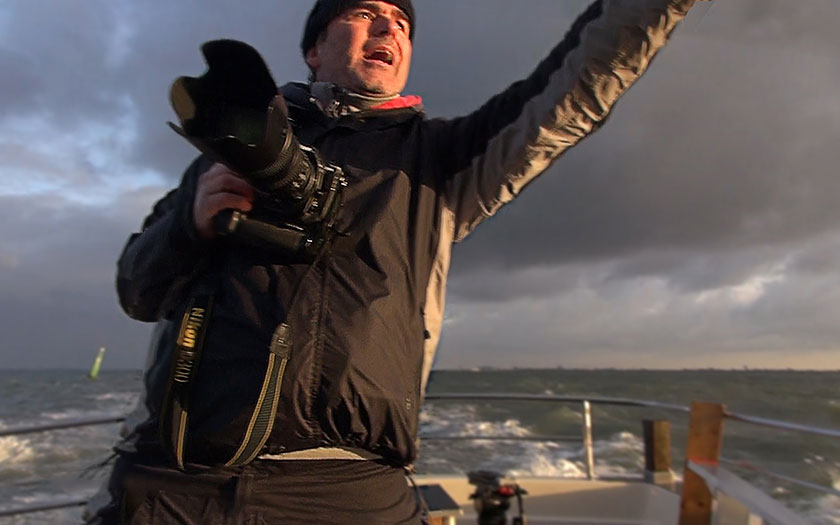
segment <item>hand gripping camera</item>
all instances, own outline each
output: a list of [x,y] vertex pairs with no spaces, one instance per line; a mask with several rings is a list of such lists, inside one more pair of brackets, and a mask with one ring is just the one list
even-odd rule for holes
[[230,236],[249,245],[283,253],[294,260],[312,261],[330,237],[341,205],[342,190],[347,184],[340,167],[324,163],[317,151],[298,142],[290,125],[287,106],[262,58],[256,50],[245,43],[233,40],[217,40],[204,43],[201,49],[209,69],[200,77],[178,77],[172,86],[170,95],[172,106],[180,121],[180,126],[169,123],[172,128],[209,157],[224,164],[247,180],[258,192],[252,218],[239,211],[225,210],[214,218],[214,228],[217,234]]

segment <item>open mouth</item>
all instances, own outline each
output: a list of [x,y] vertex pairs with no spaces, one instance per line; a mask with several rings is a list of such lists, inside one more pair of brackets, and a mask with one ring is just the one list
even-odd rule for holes
[[394,61],[394,54],[389,50],[385,48],[377,48],[369,52],[363,57],[368,60],[380,62],[387,65],[393,65]]

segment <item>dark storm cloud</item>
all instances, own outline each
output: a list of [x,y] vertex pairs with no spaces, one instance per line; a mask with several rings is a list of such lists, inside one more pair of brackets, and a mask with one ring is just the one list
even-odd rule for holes
[[109,98],[114,70],[109,67],[108,60],[116,25],[115,20],[119,4],[111,2],[51,2],[48,9],[44,5],[31,2],[18,2],[3,6],[6,18],[0,41],[1,56],[12,56],[19,66],[11,71],[24,73],[22,78],[29,78],[26,91],[14,90],[0,92],[0,107],[13,108],[19,113],[24,109],[36,114],[41,113],[61,122],[94,119],[110,111]]
[[[308,2],[284,3],[281,10],[273,1],[249,2],[247,6],[220,1],[174,3],[155,0],[138,5],[127,2],[109,2],[98,0],[81,4],[65,1],[52,3],[46,16],[42,4],[20,2],[4,8],[9,21],[0,37],[0,63],[16,74],[8,89],[0,91],[0,108],[11,108],[50,119],[55,126],[70,132],[81,122],[115,123],[126,111],[126,99],[137,111],[137,142],[130,159],[139,168],[154,168],[176,180],[182,165],[193,155],[192,148],[174,135],[164,122],[174,119],[168,101],[169,86],[178,75],[200,75],[206,67],[198,48],[203,41],[218,38],[244,38],[261,50],[270,64],[282,64],[285,68],[274,68],[277,79],[306,77],[297,43]],[[12,114],[4,111],[0,119]]]
[[577,15],[581,13],[590,2],[583,0],[568,0],[561,2],[546,0],[528,1],[526,9],[521,3],[501,0],[467,1],[427,0],[418,6],[419,21],[409,89],[422,95],[429,113],[434,116],[453,116],[462,114],[477,108],[488,98],[530,72],[555,44],[562,38]]
[[122,198],[114,205],[102,207],[79,206],[68,202],[59,195],[44,194],[37,197],[0,197],[0,290],[0,333],[4,334],[2,366],[38,366],[75,367],[89,365],[88,358],[100,346],[108,347],[110,366],[136,366],[141,362],[148,327],[129,320],[119,309],[114,288],[115,261],[129,233],[138,227],[131,215],[139,216],[143,213],[150,195],[136,195],[141,191]]
[[0,113],[8,115],[23,111],[28,111],[35,99],[35,95],[40,90],[43,79],[39,77],[32,63],[22,54],[14,51],[0,48],[0,71],[4,72],[0,81]]
[[184,75],[195,76],[202,74],[206,67],[199,50],[200,44],[211,39],[228,38],[246,40],[262,53],[278,83],[287,79],[303,80],[306,75],[298,45],[299,37],[308,2],[285,2],[281,5],[269,0],[236,4],[219,0],[206,2],[171,3],[156,1],[134,10],[133,23],[132,52],[121,66],[131,80],[121,87],[129,92],[138,107],[145,108],[138,121],[138,141],[134,155],[135,162],[149,166],[168,175],[171,181],[176,179],[186,161],[194,155],[194,150],[167,127],[164,122],[175,119],[168,101],[169,88],[176,77]]
[[716,34],[725,34],[728,39],[775,45],[806,45],[812,53],[833,57],[836,53],[835,25],[837,4],[834,0],[811,0],[796,2],[789,2],[784,0],[727,2],[717,2],[709,12],[709,17],[703,19],[701,29],[703,33]]
[[836,317],[840,296],[836,272],[801,274],[797,272],[770,273],[741,286],[706,290],[702,293],[674,290],[662,279],[626,279],[599,283],[604,268],[573,269],[583,285],[567,289],[561,294],[539,294],[520,299],[494,302],[458,300],[450,312],[451,319],[444,331],[439,365],[445,367],[471,367],[477,360],[504,366],[538,366],[701,367],[710,365],[724,367],[787,367],[810,368],[837,367],[839,363],[836,347],[840,332]]
[[[680,266],[693,252],[737,252],[769,244],[783,246],[834,230],[840,222],[840,210],[832,204],[840,188],[836,172],[837,154],[833,144],[840,131],[840,120],[834,87],[840,80],[840,69],[834,67],[834,59],[810,56],[806,49],[775,42],[770,54],[765,46],[698,40],[695,32],[677,37],[640,82],[619,105],[605,128],[561,159],[552,170],[526,190],[513,206],[481,229],[460,248],[453,268],[456,280],[479,264],[508,271],[523,267],[584,260],[599,261],[650,251],[669,251]],[[705,19],[725,15],[723,5],[715,4]],[[648,271],[636,265],[641,275]]]

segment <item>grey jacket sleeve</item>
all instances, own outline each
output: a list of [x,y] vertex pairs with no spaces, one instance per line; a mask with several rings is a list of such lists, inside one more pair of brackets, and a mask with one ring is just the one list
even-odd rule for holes
[[454,241],[461,240],[480,222],[511,200],[530,182],[563,153],[601,125],[616,102],[645,71],[654,57],[693,4],[695,0],[597,0],[577,19],[565,37],[538,66],[528,78],[514,84],[470,115],[449,121],[431,121],[439,155],[441,179],[438,183],[446,198],[447,206],[453,214]]
[[198,175],[209,167],[210,162],[200,156],[186,171],[179,187],[156,203],[151,214],[144,220],[142,231],[131,235],[118,261],[116,285],[121,306],[128,315],[137,320],[150,322],[159,320],[176,299],[183,286],[189,282],[206,258],[207,243],[199,238],[192,219],[192,207]]

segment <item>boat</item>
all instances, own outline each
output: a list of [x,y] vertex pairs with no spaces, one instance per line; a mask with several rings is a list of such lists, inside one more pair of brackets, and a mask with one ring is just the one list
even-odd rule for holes
[[[530,476],[505,477],[504,473],[485,471],[470,472],[466,475],[415,474],[414,481],[424,496],[432,523],[446,525],[470,523],[660,525],[762,524],[796,525],[810,523],[807,519],[764,492],[735,472],[746,467],[761,475],[783,479],[787,482],[839,497],[840,491],[727,459],[720,455],[725,423],[733,421],[785,432],[797,432],[836,439],[840,437],[840,431],[734,413],[721,404],[696,402],[689,407],[659,402],[621,398],[518,394],[454,394],[438,393],[425,396],[428,403],[535,403],[547,405],[571,405],[580,410],[580,432],[574,436],[446,435],[421,436],[424,442],[466,440],[501,441],[574,441],[584,449],[585,477],[552,477]],[[688,437],[682,474],[675,474],[671,459],[670,421],[666,419],[643,419],[645,467],[643,476],[596,476],[592,407],[596,405],[634,407],[660,414],[664,411],[689,420]],[[120,422],[125,419],[121,414],[0,430],[0,438]],[[58,498],[54,501],[0,510],[0,518],[83,505],[88,498]]]

